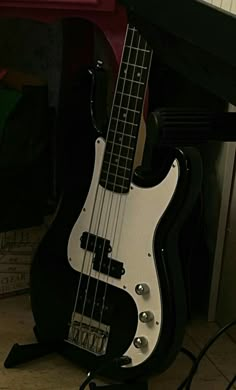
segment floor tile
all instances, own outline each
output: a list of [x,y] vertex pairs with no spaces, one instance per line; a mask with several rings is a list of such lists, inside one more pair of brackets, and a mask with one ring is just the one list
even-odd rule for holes
[[[232,339],[226,334],[222,334],[218,340],[211,346],[207,352],[208,359],[212,361],[221,373],[230,381],[236,373],[236,344],[232,342]],[[189,335],[199,348],[202,348],[209,339],[214,335],[215,335],[219,328],[216,324],[212,323],[207,323],[204,321],[195,321],[189,325],[187,331]]]
[[[160,388],[162,390],[176,390],[188,374],[191,368],[192,364],[191,360],[186,356],[184,354],[180,353],[172,366],[165,373],[158,377],[154,378],[150,381],[151,390]],[[201,390],[199,389],[207,390],[214,389],[218,390],[223,390],[227,386],[228,382],[222,375],[220,371],[215,367],[215,365],[206,358],[203,358],[202,362],[196,375],[194,378],[191,390]],[[190,336],[186,335],[184,342],[184,347],[186,348],[196,355],[199,353],[200,349],[194,342]]]

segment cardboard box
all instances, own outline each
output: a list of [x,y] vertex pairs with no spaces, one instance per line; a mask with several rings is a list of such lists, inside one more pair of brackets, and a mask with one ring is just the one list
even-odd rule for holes
[[0,298],[25,292],[29,289],[30,268],[34,252],[46,231],[47,231],[49,225],[49,221],[46,221],[43,225],[36,227],[0,233]]

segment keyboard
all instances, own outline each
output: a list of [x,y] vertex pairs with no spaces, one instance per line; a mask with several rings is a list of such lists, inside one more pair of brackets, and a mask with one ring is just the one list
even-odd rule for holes
[[235,17],[236,15],[236,0],[200,0],[203,4],[212,7],[221,12],[225,12],[225,13]]
[[118,0],[128,8],[130,8],[135,16],[135,24],[143,33],[158,55],[169,65],[203,87],[222,98],[236,105],[236,84],[235,80],[236,74],[236,0],[145,0]]
[[199,48],[205,50],[215,56],[232,65],[236,66],[236,8],[236,0],[146,0],[144,3],[143,0],[120,0],[127,8],[131,8],[133,12],[139,16],[143,21],[147,23],[147,29],[149,23],[164,31],[166,31],[180,38],[185,40]]

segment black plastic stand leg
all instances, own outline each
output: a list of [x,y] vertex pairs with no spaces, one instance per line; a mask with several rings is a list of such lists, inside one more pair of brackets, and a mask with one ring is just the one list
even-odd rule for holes
[[148,390],[148,383],[146,382],[126,383],[120,384],[107,385],[103,386],[98,386],[93,382],[89,384],[90,390]]
[[48,345],[39,343],[35,343],[35,344],[24,345],[14,344],[6,359],[4,363],[5,368],[12,368],[17,366],[18,365],[23,364],[42,357],[47,355],[56,351],[55,345]]
[[33,330],[38,343],[36,343],[25,345],[14,344],[7,357],[4,363],[4,368],[13,368],[17,366],[45,356],[52,353],[59,351],[59,344],[53,343],[41,343],[39,339],[38,331],[36,326],[34,326]]

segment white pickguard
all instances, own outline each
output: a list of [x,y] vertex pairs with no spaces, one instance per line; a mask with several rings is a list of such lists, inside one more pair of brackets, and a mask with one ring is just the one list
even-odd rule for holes
[[[145,350],[137,349],[132,343],[125,354],[132,358],[132,367],[142,363],[152,354],[157,345],[162,324],[162,309],[161,294],[156,264],[159,260],[154,258],[153,239],[155,231],[175,192],[177,186],[179,174],[179,163],[175,161],[165,179],[157,186],[150,188],[140,188],[132,184],[128,194],[117,194],[106,190],[98,184],[106,142],[100,137],[96,143],[96,156],[94,172],[89,193],[83,209],[70,235],[68,246],[68,258],[73,269],[88,275],[91,271],[91,276],[113,285],[118,288],[126,290],[133,298],[137,305],[138,313],[149,310],[154,314],[154,321],[148,324],[138,321],[137,329],[135,337],[144,336],[148,341],[148,346]],[[110,239],[112,247],[112,257],[124,263],[125,273],[120,280],[104,275],[92,270],[92,253],[86,252],[80,248],[80,238],[85,231]],[[137,295],[135,291],[135,285],[145,282],[150,288],[150,294],[146,297]]]

